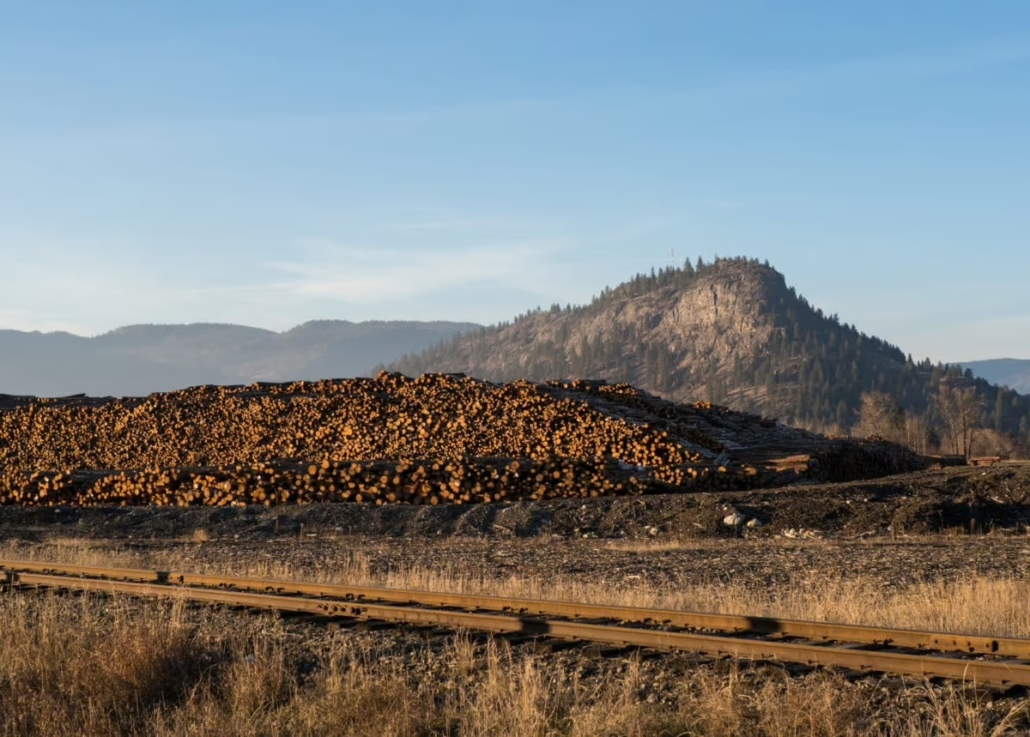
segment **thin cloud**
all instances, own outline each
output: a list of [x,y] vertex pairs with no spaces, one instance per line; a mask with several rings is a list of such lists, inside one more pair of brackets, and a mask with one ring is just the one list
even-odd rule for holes
[[707,199],[702,202],[706,207],[726,212],[735,211],[744,208],[744,203],[736,200],[714,199]]
[[391,231],[420,232],[461,232],[479,228],[490,227],[497,225],[486,220],[462,219],[438,219],[436,220],[427,220],[391,223],[384,226],[384,230]]
[[399,300],[470,286],[491,283],[512,287],[530,288],[546,277],[555,252],[564,248],[564,243],[535,241],[526,243],[412,251],[398,249],[339,247],[323,251],[318,258],[287,262],[273,262],[267,266],[282,277],[275,282],[276,288],[300,295],[352,303],[364,303]]
[[[98,334],[119,326],[136,323],[235,322],[283,330],[313,317],[360,319],[460,319],[486,321],[508,317],[525,307],[560,295],[564,300],[574,274],[582,270],[573,257],[580,243],[560,237],[536,237],[506,242],[444,247],[348,246],[317,239],[284,244],[281,259],[256,265],[245,274],[217,268],[200,279],[186,273],[161,273],[157,267],[132,259],[82,258],[79,243],[61,248],[49,245],[44,259],[11,261],[7,273],[9,285],[0,304],[0,327],[21,330],[65,330],[82,335]],[[461,295],[479,295],[477,302],[467,302]],[[484,293],[497,300],[482,302]],[[28,251],[38,256],[39,247]]]

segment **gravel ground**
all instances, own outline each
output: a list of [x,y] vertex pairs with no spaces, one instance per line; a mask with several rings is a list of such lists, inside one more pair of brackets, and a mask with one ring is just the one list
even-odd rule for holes
[[[999,531],[1020,534],[1030,529],[1030,463],[986,468],[949,468],[844,484],[800,484],[779,489],[738,492],[702,493],[432,507],[401,505],[321,504],[211,508],[207,507],[163,508],[156,507],[44,508],[0,507],[0,536],[41,537],[56,535],[102,538],[182,538],[201,528],[216,536],[263,540],[325,533],[410,538],[490,537],[498,539],[545,538],[656,538],[661,539],[799,536],[836,537],[889,537],[900,534],[913,534]],[[737,512],[742,526],[729,528],[723,521]]]
[[[779,538],[748,540],[712,540],[667,545],[659,542],[635,544],[596,540],[554,538],[545,540],[386,538],[340,535],[259,540],[217,539],[198,543],[172,540],[94,540],[86,543],[94,553],[129,554],[132,564],[197,571],[212,570],[240,572],[288,567],[297,578],[316,578],[361,561],[373,575],[411,569],[438,570],[469,579],[521,577],[547,584],[563,581],[618,585],[646,584],[661,589],[711,583],[733,583],[747,586],[774,587],[827,576],[857,578],[893,587],[926,581],[954,581],[973,576],[1030,580],[1030,536],[973,535],[864,540],[792,540]],[[51,559],[62,560],[64,546],[7,537],[5,556],[22,557],[43,549]],[[626,544],[639,549],[621,549]]]
[[[359,554],[374,573],[405,567],[444,568],[472,577],[525,576],[544,581],[572,577],[585,582],[620,583],[638,581],[658,586],[721,581],[770,586],[811,575],[863,576],[892,585],[932,579],[953,580],[974,574],[1030,579],[1030,465],[948,469],[846,484],[799,486],[774,491],[734,492],[446,507],[370,506],[350,504],[232,508],[138,508],[46,509],[0,508],[0,543],[17,546],[71,538],[131,553],[156,563],[168,555],[199,568],[215,565],[238,570],[285,562],[298,571],[342,565]],[[764,522],[761,527],[728,528],[723,519],[733,512]]]

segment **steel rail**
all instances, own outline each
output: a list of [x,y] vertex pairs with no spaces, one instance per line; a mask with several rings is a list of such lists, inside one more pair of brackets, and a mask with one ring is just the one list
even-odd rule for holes
[[517,633],[578,641],[681,650],[717,657],[732,657],[755,660],[799,662],[812,666],[835,666],[862,672],[886,672],[909,676],[946,678],[1005,688],[1018,685],[1030,687],[1030,665],[994,660],[971,660],[922,654],[918,655],[688,633],[511,616],[355,602],[336,601],[213,589],[18,572],[12,571],[9,577],[14,587],[38,587],[167,598],[258,609],[312,614],[320,616],[473,629],[495,633]]
[[72,565],[45,562],[0,560],[0,570],[22,571],[160,584],[170,584],[375,602],[540,616],[639,623],[740,634],[770,635],[826,642],[843,642],[934,651],[992,655],[1030,660],[1030,639],[1020,639],[783,619],[565,602],[330,584],[298,582],[230,576]]

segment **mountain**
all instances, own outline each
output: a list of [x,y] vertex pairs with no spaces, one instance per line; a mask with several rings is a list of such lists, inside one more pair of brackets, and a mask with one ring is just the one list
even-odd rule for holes
[[1030,394],[1030,360],[1022,359],[992,359],[978,361],[962,362],[962,366],[971,370],[974,375],[1001,386],[1006,386],[1023,394]]
[[471,323],[431,322],[381,322],[312,321],[281,333],[244,326],[221,324],[163,325],[132,325],[90,339],[65,333],[0,331],[0,393],[56,397],[73,394],[133,396],[203,384],[247,384],[257,381],[283,381],[355,376],[367,373],[375,364],[393,360],[407,352],[418,351],[460,332],[480,327]]
[[628,383],[677,401],[708,400],[823,431],[845,432],[856,426],[864,392],[888,395],[902,413],[924,416],[932,415],[939,386],[974,388],[982,406],[980,424],[1012,436],[1030,439],[1030,399],[966,373],[959,367],[915,362],[897,347],[868,335],[809,304],[772,266],[745,259],[718,259],[715,263],[664,269],[605,290],[589,304],[577,307],[556,305],[519,315],[515,320],[450,338],[425,351],[406,355],[388,368],[412,375],[427,371],[461,372],[494,381],[588,377]]

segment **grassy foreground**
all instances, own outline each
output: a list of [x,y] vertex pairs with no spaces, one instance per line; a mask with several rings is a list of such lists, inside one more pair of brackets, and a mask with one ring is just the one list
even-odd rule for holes
[[[1009,698],[997,701],[960,686],[865,678],[853,681],[824,670],[793,677],[779,668],[730,663],[698,664],[686,656],[593,660],[567,653],[539,653],[462,632],[449,637],[336,630],[293,624],[270,615],[257,616],[158,602],[42,594],[0,595],[0,734],[167,735],[737,735],[1030,735],[1030,700]],[[662,590],[634,582],[610,586],[585,583],[559,573],[545,581],[525,577],[475,578],[448,567],[398,567],[378,571],[358,552],[343,551],[312,566],[254,562],[243,568],[209,564],[202,569],[237,574],[718,611],[1030,637],[1030,586],[1022,580],[974,577],[951,583],[928,582],[888,590],[860,576],[804,578],[774,589],[728,582]],[[188,546],[161,551],[159,559],[86,541],[60,540],[36,546],[0,546],[0,556],[50,559],[84,564],[186,568]]]
[[656,671],[654,661],[608,659],[584,668],[554,655],[522,653],[500,642],[463,635],[398,643],[372,633],[315,629],[314,637],[298,639],[298,628],[274,617],[188,609],[180,604],[17,593],[0,597],[4,636],[0,640],[0,733],[8,735],[63,734],[104,735],[577,735],[1019,735],[1029,728],[1027,703],[1012,700],[996,703],[958,687],[915,684],[904,689],[869,677],[853,682],[824,671],[794,678],[776,669],[739,667],[729,663]]

